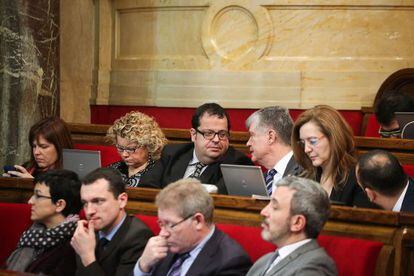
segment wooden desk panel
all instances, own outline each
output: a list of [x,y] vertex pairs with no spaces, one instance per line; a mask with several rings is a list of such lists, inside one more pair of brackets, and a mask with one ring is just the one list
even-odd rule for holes
[[[414,140],[400,139],[388,139],[368,137],[356,136],[355,139],[357,151],[357,154],[361,154],[367,151],[375,149],[384,149],[389,151],[395,155],[399,159],[402,164],[414,164]],[[75,143],[93,144],[100,145],[109,145],[110,143],[105,138],[106,132],[110,125],[84,124],[80,124],[70,123],[69,127],[72,133],[72,137]],[[170,143],[181,143],[190,141],[190,137],[189,130],[180,129],[162,128],[165,134]],[[245,153],[249,153],[246,143],[249,138],[248,132],[231,132],[230,143],[233,146],[237,149]]]

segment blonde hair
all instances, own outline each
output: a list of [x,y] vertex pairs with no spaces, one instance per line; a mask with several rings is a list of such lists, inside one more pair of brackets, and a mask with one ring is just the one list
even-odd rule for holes
[[214,204],[211,196],[201,184],[199,180],[192,178],[185,178],[187,179],[182,179],[170,184],[159,192],[156,198],[155,203],[159,209],[173,209],[183,218],[193,215],[198,212],[203,214],[206,224],[210,225],[213,221]]
[[309,122],[314,123],[325,136],[329,142],[331,152],[328,161],[327,159],[329,171],[324,173],[333,179],[335,189],[342,189],[341,185],[344,185],[348,177],[350,169],[354,167],[356,163],[355,154],[355,144],[352,130],[350,126],[336,109],[326,105],[319,105],[304,112],[298,117],[294,125],[292,135],[292,147],[295,158],[300,165],[305,169],[304,176],[311,179],[316,180],[317,168],[313,167],[311,160],[305,153],[303,147],[299,144],[300,138],[300,130],[303,125]]
[[162,150],[167,141],[164,134],[155,120],[151,117],[143,113],[136,111],[132,111],[115,121],[113,125],[109,128],[106,136],[108,140],[115,144],[116,144],[116,137],[119,136],[132,142],[136,142],[139,147],[145,147],[153,160],[158,160]]

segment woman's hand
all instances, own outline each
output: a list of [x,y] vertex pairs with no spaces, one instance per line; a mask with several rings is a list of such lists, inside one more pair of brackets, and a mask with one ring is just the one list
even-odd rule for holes
[[14,171],[8,171],[8,172],[3,174],[3,176],[10,177],[10,176],[14,176],[22,178],[34,178],[25,168],[19,165],[15,165],[13,166],[17,169]]

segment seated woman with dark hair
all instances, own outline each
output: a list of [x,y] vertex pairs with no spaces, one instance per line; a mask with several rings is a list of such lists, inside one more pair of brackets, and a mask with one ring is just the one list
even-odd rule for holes
[[31,147],[31,156],[30,160],[22,166],[18,165],[14,165],[16,171],[9,171],[2,176],[13,176],[25,178],[34,178],[39,174],[51,169],[61,169],[63,166],[63,160],[62,153],[64,148],[73,148],[73,144],[70,132],[65,122],[57,117],[50,117],[43,119],[32,126],[29,132],[28,140]]
[[355,174],[355,170],[356,160],[354,156],[355,152],[355,146],[352,129],[336,109],[325,105],[320,105],[305,111],[298,117],[293,127],[292,140],[292,146],[295,158],[299,164],[304,168],[303,176],[319,182],[324,189],[329,193],[331,201],[337,201],[348,206],[367,207],[377,207],[370,203],[364,192],[358,185]]
[[116,120],[113,125],[108,129],[107,137],[116,147],[122,160],[108,166],[115,169],[121,173],[123,180],[128,187],[138,187],[141,176],[151,170],[155,161],[159,159],[163,148],[167,141],[162,131],[155,120],[151,117],[140,112],[133,111]]
[[81,183],[76,173],[66,170],[49,170],[49,171],[35,178],[35,183],[34,192],[29,201],[31,205],[31,219],[34,223],[28,230],[23,233],[19,241],[16,249],[10,256],[7,261],[7,269],[24,272],[38,273],[50,275],[74,275],[76,268],[76,256],[75,252],[71,246],[70,241],[76,228],[79,218],[78,214],[81,208],[80,191]]

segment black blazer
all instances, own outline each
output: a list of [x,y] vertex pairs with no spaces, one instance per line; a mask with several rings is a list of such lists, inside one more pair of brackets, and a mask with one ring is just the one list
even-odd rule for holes
[[[201,250],[189,269],[186,275],[197,276],[230,275],[245,275],[251,266],[252,264],[250,258],[240,245],[216,227],[214,233]],[[169,253],[166,258],[159,262],[150,275],[162,276],[167,274],[173,263],[175,254]]]
[[414,183],[413,179],[409,178],[408,188],[401,207],[401,211],[405,211],[414,212]]
[[[364,208],[373,208],[378,209],[379,207],[375,204],[370,201],[365,193],[362,188],[358,185],[356,177],[355,169],[354,167],[349,170],[349,174],[347,180],[344,184],[340,185],[341,189],[337,189],[333,188],[330,196],[330,200],[333,201],[339,202],[347,206],[354,206]],[[321,178],[322,170],[318,169],[318,172],[316,181],[320,182]]]
[[64,275],[71,276],[75,274],[76,268],[76,254],[74,250],[70,244],[70,240],[65,242],[42,253],[26,268],[25,272],[28,272],[36,274],[52,275],[57,276]]
[[[187,143],[183,144],[174,144],[165,146],[162,152],[161,157],[155,164],[152,170],[141,177],[139,187],[157,188],[161,189],[171,183],[183,178],[184,175],[189,163],[193,157],[194,145],[193,143]],[[208,184],[215,184],[218,188],[218,193],[223,194],[227,194],[227,190],[225,187],[220,168],[220,164],[230,164],[253,165],[251,161],[247,156],[230,146],[224,156],[218,161],[209,165],[203,172],[200,177],[200,182]]]
[[292,156],[288,163],[284,172],[283,177],[289,176],[298,176],[302,173],[303,169],[296,161],[294,157],[295,156]]
[[[131,216],[127,216],[123,223],[107,246],[104,252],[100,256],[96,256],[96,261],[86,267],[82,263],[78,255],[77,258],[77,265],[78,267],[76,275],[90,276],[109,275],[115,275],[122,276],[131,274],[138,259],[141,255],[149,238],[153,235],[150,229],[141,221],[135,217]],[[99,236],[97,235],[97,243],[98,245]]]

